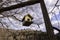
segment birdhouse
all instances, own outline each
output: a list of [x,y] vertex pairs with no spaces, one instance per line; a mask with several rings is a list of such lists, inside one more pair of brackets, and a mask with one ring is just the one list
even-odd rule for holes
[[23,26],[30,26],[33,22],[32,21],[33,17],[29,14],[28,14],[24,16],[22,20],[23,24]]

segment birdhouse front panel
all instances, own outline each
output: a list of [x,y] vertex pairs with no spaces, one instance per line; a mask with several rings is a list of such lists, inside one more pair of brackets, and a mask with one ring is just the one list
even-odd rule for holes
[[25,21],[31,22],[32,20],[29,16],[25,16]]

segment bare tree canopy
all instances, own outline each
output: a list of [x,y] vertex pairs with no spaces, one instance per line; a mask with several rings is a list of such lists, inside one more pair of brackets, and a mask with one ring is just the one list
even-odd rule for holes
[[[0,28],[6,28],[8,30],[9,33],[12,33],[11,35],[8,36],[11,37],[11,35],[13,35],[13,38],[16,38],[17,35],[20,35],[20,33],[19,32],[17,32],[18,34],[15,34],[16,32],[12,32],[9,29],[16,30],[17,31],[17,30],[26,30],[27,29],[27,30],[35,30],[36,31],[37,30],[38,31],[46,32],[46,27],[43,16],[44,16],[42,12],[40,3],[39,3],[40,1],[37,0],[32,0],[31,2],[30,0],[0,0],[1,3],[0,3]],[[60,0],[44,0],[47,8],[48,14],[50,18],[50,21],[52,25],[52,28],[60,32]],[[30,26],[27,27],[22,25],[23,23],[22,20],[25,15],[30,14],[33,17],[33,20],[32,19],[33,23]],[[55,1],[54,3],[53,1]],[[26,6],[27,5],[27,6]],[[13,35],[14,34],[14,35]],[[17,40],[17,39],[16,40]]]

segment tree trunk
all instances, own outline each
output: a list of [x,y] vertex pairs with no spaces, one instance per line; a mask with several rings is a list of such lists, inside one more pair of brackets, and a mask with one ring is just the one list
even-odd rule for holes
[[43,15],[46,28],[47,32],[47,33],[49,40],[56,40],[56,38],[55,38],[53,30],[50,19],[49,18],[47,10],[45,5],[44,0],[40,0],[41,7]]

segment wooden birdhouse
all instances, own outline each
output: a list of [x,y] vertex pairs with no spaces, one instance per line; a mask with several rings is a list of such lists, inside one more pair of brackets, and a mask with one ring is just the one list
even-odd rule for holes
[[23,26],[30,26],[33,22],[32,21],[33,17],[29,14],[28,14],[24,16],[22,20],[23,24]]

